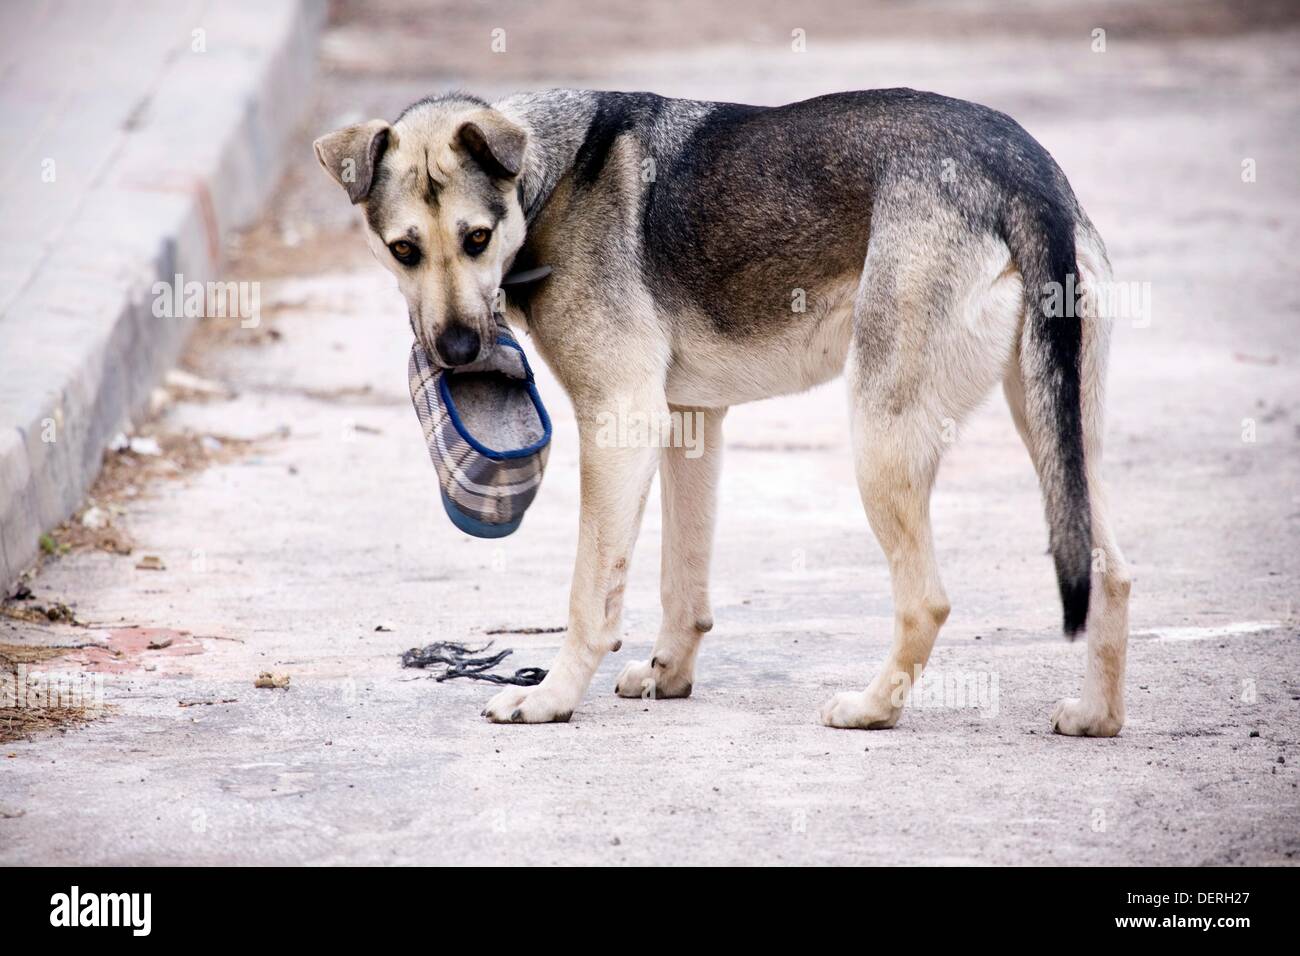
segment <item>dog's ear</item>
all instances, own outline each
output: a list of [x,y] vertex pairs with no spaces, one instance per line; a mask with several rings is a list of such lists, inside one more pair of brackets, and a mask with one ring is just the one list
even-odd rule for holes
[[484,110],[462,124],[457,132],[456,141],[487,174],[495,178],[512,179],[518,175],[522,166],[527,137],[526,133],[494,110]]
[[369,194],[375,171],[386,149],[397,144],[397,132],[384,120],[372,120],[367,122],[346,127],[318,138],[313,144],[318,159],[327,172],[344,188],[353,204],[360,202]]

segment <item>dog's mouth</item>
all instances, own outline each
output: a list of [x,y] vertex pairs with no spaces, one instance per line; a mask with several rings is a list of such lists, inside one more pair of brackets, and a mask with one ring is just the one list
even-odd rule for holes
[[[454,320],[433,332],[424,329],[416,320],[414,313],[408,307],[408,318],[414,337],[433,363],[444,369],[451,369],[479,362],[488,357],[497,348],[497,326],[504,323],[504,308],[497,309],[502,297],[495,295],[484,303],[484,317],[470,322]],[[510,272],[501,279],[499,286],[501,290],[533,284],[549,276],[552,271],[551,266],[543,265]],[[478,340],[478,347],[472,357],[467,357],[470,350],[466,348],[456,349],[446,338],[453,329],[459,329],[473,334]],[[439,348],[440,339],[446,347]]]
[[446,370],[451,370],[479,363],[490,356],[496,347],[497,333],[496,320],[489,311],[487,319],[468,322],[460,320],[450,322],[433,331],[421,328],[412,322],[412,329],[415,340],[427,355],[431,364]]

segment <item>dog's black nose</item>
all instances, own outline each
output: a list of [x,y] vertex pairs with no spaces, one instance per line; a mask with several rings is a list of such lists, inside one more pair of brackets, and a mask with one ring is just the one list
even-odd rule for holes
[[452,323],[436,339],[436,348],[439,355],[450,368],[467,364],[477,358],[480,347],[480,338],[477,332],[462,325]]

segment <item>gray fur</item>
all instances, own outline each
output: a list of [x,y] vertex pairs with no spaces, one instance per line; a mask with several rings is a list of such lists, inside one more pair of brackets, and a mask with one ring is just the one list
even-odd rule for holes
[[[1074,315],[1053,316],[1043,303],[1047,288],[1079,273],[1077,242],[1089,257],[1080,285],[1108,280],[1104,249],[1055,161],[1010,117],[975,104],[906,89],[842,93],[772,108],[663,98],[653,94],[557,90],[513,95],[490,106],[459,93],[414,104],[393,126],[401,157],[379,156],[364,207],[374,250],[403,284],[416,334],[428,342],[454,324],[483,329],[489,273],[459,256],[463,231],[491,224],[497,232],[489,278],[546,264],[552,274],[532,286],[508,289],[506,318],[522,324],[571,396],[583,438],[583,535],[561,676],[527,694],[511,690],[487,708],[491,719],[546,720],[570,712],[616,628],[627,564],[654,459],[634,449],[599,445],[592,423],[619,408],[657,416],[679,407],[707,410],[714,434],[727,406],[807,388],[847,370],[852,394],[858,479],[870,521],[891,562],[897,609],[895,645],[883,675],[891,678],[922,666],[949,609],[930,542],[928,499],[949,425],[959,422],[1004,375],[1013,411],[1038,468],[1069,635],[1088,622],[1093,542],[1111,559],[1101,633],[1109,659],[1092,668],[1083,700],[1062,702],[1053,723],[1068,733],[1114,733],[1122,723],[1122,639],[1127,633],[1127,580],[1094,484],[1106,337]],[[862,695],[838,695],[821,713],[831,726],[890,727],[899,714],[881,677]],[[626,672],[619,693],[654,679],[689,688],[698,631],[688,628],[650,662]],[[696,538],[711,528],[711,490],[683,470],[673,486],[704,497],[705,519],[685,499],[671,508],[682,549],[708,557]],[[383,247],[409,221],[414,242],[437,246],[438,254],[413,271],[387,259]],[[686,607],[665,587],[665,619],[707,619],[707,597],[693,587]],[[457,218],[445,215],[443,189],[453,189]]]
[[[545,259],[563,273],[565,253],[603,258],[618,249],[621,269],[638,271],[665,324],[710,324],[729,338],[760,337],[818,320],[844,281],[860,272],[871,240],[873,219],[950,222],[929,241],[933,255],[962,257],[985,236],[1005,242],[1031,293],[1074,272],[1073,233],[1084,221],[1069,184],[1049,155],[1009,116],[973,104],[908,89],[837,94],[773,109],[675,100],[644,94],[534,94],[496,104],[508,114],[523,116],[548,146],[522,177],[525,202],[548,233],[596,237],[525,253],[528,261]],[[1077,320],[1061,319],[1050,326],[1038,310],[1030,323],[1027,342],[1040,356],[1030,369],[1029,405],[1035,418],[1055,425],[1044,431],[1043,442],[1056,448],[1042,479],[1069,634],[1078,631],[1086,620],[1091,542],[1079,420],[1078,359],[1081,337]],[[856,331],[860,355],[868,364],[899,337],[889,326],[904,314],[895,309]],[[629,248],[620,228],[599,236],[602,204],[636,214],[639,224]],[[633,170],[653,162],[653,180],[609,175],[605,167],[616,143],[627,149]],[[588,202],[547,210],[545,201],[565,176]],[[943,288],[944,270],[934,269],[933,304],[915,303],[921,315],[939,312],[954,290]],[[804,314],[790,311],[793,290],[803,290],[811,306]]]

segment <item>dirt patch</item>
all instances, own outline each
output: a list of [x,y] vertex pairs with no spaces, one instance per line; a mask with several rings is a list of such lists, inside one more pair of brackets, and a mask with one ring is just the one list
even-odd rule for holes
[[36,734],[54,731],[64,732],[69,727],[82,725],[104,712],[101,689],[80,676],[70,680],[57,677],[49,679],[40,665],[59,660],[82,649],[85,645],[24,645],[0,642],[0,743],[32,738]]
[[6,669],[12,672],[17,664],[33,664],[56,658],[75,650],[79,649],[80,645],[21,645],[9,643],[0,643],[0,669]]
[[[145,495],[150,485],[160,481],[172,481],[192,476],[212,465],[232,461],[249,452],[262,438],[245,439],[226,436],[167,430],[155,422],[144,426],[121,448],[106,450],[102,469],[83,506],[75,515],[42,537],[42,559],[77,551],[98,550],[121,555],[131,555],[137,544],[123,525],[127,504]],[[9,614],[26,620],[30,616]]]
[[37,733],[56,731],[65,732],[68,728],[82,725],[93,719],[93,715],[85,709],[73,708],[41,708],[0,706],[0,743],[31,739]]
[[93,498],[111,502],[138,495],[141,485],[156,481],[173,480],[197,473],[212,465],[231,461],[243,455],[258,439],[243,439],[220,435],[198,434],[189,431],[173,432],[156,425],[146,425],[136,436],[155,439],[158,450],[157,454],[140,454],[129,448],[106,452],[103,470],[93,490]]
[[115,518],[108,518],[108,524],[101,527],[90,527],[80,523],[85,513],[100,506],[93,497],[82,511],[46,535],[42,545],[43,553],[47,555],[60,555],[75,551],[98,550],[121,555],[130,555],[135,545],[129,534],[114,522]]

